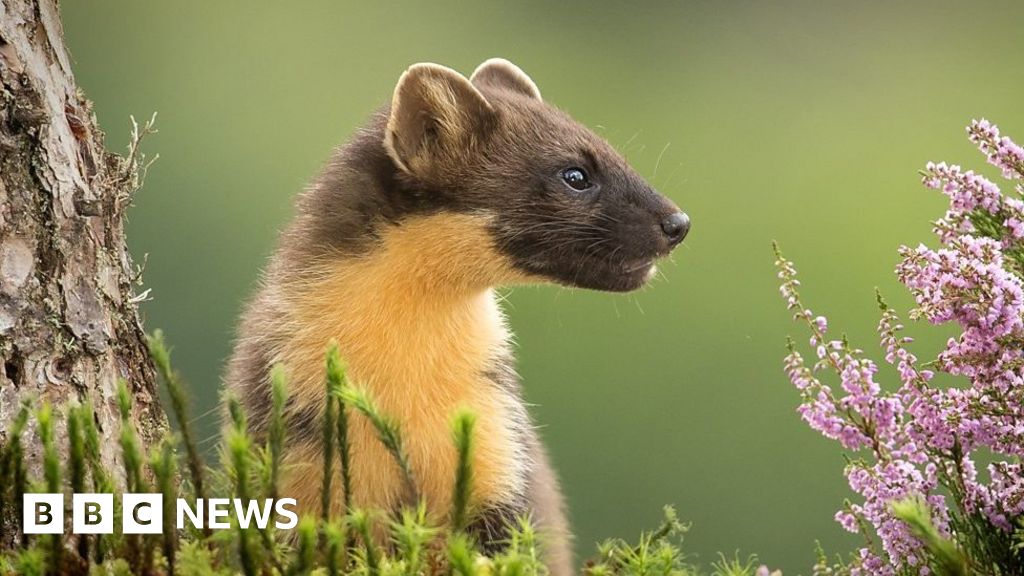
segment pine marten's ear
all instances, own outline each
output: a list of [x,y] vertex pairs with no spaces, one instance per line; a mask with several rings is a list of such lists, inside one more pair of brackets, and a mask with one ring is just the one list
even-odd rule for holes
[[384,144],[389,155],[402,170],[413,174],[424,175],[441,160],[456,157],[486,133],[495,119],[495,112],[481,93],[463,76],[454,70],[436,64],[422,63],[411,66],[401,77],[394,92],[390,114],[387,125]]
[[518,67],[509,61],[501,58],[491,58],[480,65],[473,73],[470,80],[475,86],[488,86],[510,90],[542,101],[539,89],[530,77]]

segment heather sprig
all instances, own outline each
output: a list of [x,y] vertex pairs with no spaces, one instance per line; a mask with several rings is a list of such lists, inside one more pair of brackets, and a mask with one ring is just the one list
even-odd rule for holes
[[985,119],[972,121],[967,130],[971,142],[976,144],[981,152],[985,154],[990,164],[999,168],[1004,178],[1011,180],[1024,178],[1024,148],[1018,145],[1008,137],[1001,136],[998,127]]
[[[1024,452],[1024,268],[1024,201],[1003,195],[997,184],[972,171],[941,163],[929,163],[922,173],[924,186],[942,191],[950,200],[949,210],[934,226],[942,247],[902,247],[896,274],[917,302],[909,317],[936,324],[955,323],[961,331],[931,363],[920,364],[896,312],[878,295],[881,317],[877,328],[886,361],[897,369],[898,382],[886,391],[875,379],[878,367],[845,340],[826,340],[827,319],[813,314],[801,300],[795,267],[775,249],[783,298],[800,322],[807,326],[817,361],[809,367],[791,340],[784,369],[801,394],[800,413],[812,428],[859,455],[850,459],[845,472],[851,488],[863,498],[840,509],[835,518],[846,530],[863,533],[868,543],[840,573],[859,574],[1021,574],[1024,557],[1014,543],[1013,530],[1024,520],[1024,488],[1020,459]],[[1019,181],[1024,174],[1022,149],[983,119],[968,126],[969,137],[1006,178]],[[941,387],[931,384],[936,371],[961,378],[962,386]],[[977,459],[989,459],[986,482],[976,469]],[[837,390],[825,382],[825,372],[833,372],[840,382]]]

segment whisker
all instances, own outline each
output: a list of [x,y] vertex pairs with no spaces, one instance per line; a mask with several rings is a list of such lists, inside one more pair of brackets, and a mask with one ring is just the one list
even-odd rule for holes
[[667,142],[661,151],[657,159],[652,177],[652,181],[657,178],[658,170],[663,157],[670,145],[670,142]]
[[640,303],[639,298],[632,294],[630,299],[631,299],[634,303],[641,315],[646,315],[646,314]]
[[218,405],[208,410],[189,419],[189,424],[191,425],[195,424],[221,410],[221,406]]

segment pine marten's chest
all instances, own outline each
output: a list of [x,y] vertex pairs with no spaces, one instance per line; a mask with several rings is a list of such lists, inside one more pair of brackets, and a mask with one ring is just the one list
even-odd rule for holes
[[[489,378],[508,359],[507,330],[494,294],[488,289],[465,292],[394,276],[396,264],[381,256],[358,267],[341,266],[306,287],[292,309],[288,335],[277,355],[291,370],[295,399],[323,404],[323,357],[330,342],[336,341],[347,365],[350,383],[367,391],[382,412],[398,421],[417,485],[430,510],[442,515],[449,509],[457,461],[450,422],[460,408],[476,413],[473,498],[479,504],[508,502],[524,491],[525,461],[519,456],[523,448],[517,435],[524,424],[522,403],[512,390]],[[360,506],[392,509],[403,496],[402,478],[393,458],[378,439],[372,425],[360,414],[350,417],[352,500]],[[318,445],[299,447],[291,459],[300,470],[294,477],[317,481]],[[301,470],[311,462],[313,466],[305,474]]]

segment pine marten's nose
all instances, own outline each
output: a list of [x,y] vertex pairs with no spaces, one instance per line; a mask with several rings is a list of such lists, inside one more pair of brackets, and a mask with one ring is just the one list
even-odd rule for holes
[[676,212],[666,217],[661,223],[661,228],[672,247],[678,244],[686,237],[690,227],[690,220],[687,214],[683,212]]

